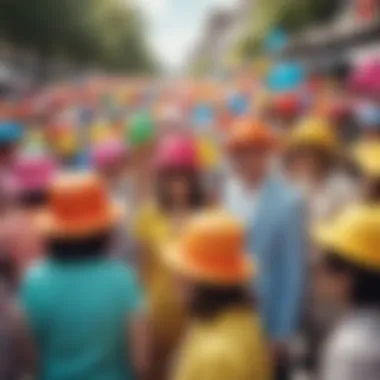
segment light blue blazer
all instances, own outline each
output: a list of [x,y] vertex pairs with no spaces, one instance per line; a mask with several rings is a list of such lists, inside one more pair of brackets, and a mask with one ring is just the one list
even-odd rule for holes
[[[272,176],[266,180],[260,192],[258,200],[251,217],[246,224],[246,249],[253,255],[258,265],[258,274],[255,284],[255,290],[258,297],[263,320],[267,332],[272,341],[282,341],[294,335],[299,327],[299,319],[305,281],[306,261],[306,241],[307,231],[305,210],[301,195],[297,192],[280,176]],[[226,208],[233,213],[234,209],[233,197],[226,195]]]

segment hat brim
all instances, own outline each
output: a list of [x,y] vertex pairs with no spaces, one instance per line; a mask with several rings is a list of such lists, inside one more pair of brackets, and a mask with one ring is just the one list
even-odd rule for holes
[[220,286],[224,286],[240,284],[244,284],[250,281],[254,276],[256,272],[256,269],[248,254],[244,253],[240,256],[242,257],[240,264],[236,270],[228,272],[217,271],[215,270],[203,268],[196,264],[187,261],[182,253],[182,251],[178,244],[171,244],[164,249],[163,256],[164,262],[171,270],[188,278],[204,283]]
[[366,261],[365,255],[360,254],[363,248],[356,246],[348,246],[346,239],[340,239],[336,237],[340,234],[333,227],[329,226],[319,226],[314,230],[313,235],[316,242],[324,249],[332,251],[336,255],[347,261],[369,269],[373,269],[374,265]]
[[49,209],[44,209],[36,213],[34,217],[34,221],[37,228],[41,235],[48,238],[73,239],[87,237],[106,231],[115,226],[118,221],[122,218],[125,213],[123,210],[123,206],[118,202],[112,202],[108,208],[107,212],[102,217],[94,218],[90,218],[86,220],[79,220],[76,222],[64,223],[58,220]]

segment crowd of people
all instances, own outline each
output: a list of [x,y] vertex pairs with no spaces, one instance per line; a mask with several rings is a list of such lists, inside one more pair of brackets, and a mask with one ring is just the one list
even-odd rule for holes
[[341,73],[311,73],[287,88],[276,92],[253,70],[246,68],[222,80],[158,80],[122,78],[92,78],[81,83],[58,84],[19,99],[3,99],[0,110],[0,380],[74,380],[250,380],[293,379],[295,368],[302,368],[314,380],[378,380],[380,368],[380,61],[375,59]]

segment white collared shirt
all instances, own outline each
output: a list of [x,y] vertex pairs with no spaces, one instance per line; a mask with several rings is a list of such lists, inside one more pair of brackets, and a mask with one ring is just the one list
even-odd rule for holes
[[260,193],[260,189],[247,188],[241,181],[236,178],[231,178],[226,181],[224,192],[223,201],[224,207],[236,217],[246,226],[255,216],[257,209],[258,201]]

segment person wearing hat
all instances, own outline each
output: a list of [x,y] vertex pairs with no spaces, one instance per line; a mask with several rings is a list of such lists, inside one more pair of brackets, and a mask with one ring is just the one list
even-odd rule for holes
[[90,153],[91,161],[93,167],[102,177],[106,183],[109,193],[113,199],[118,201],[125,211],[128,211],[128,216],[122,219],[115,231],[111,246],[111,251],[115,256],[120,258],[135,267],[137,261],[136,254],[136,248],[129,232],[131,224],[131,209],[132,199],[130,178],[128,178],[129,154],[128,150],[123,141],[112,139],[107,139],[106,141],[100,142],[92,146]]
[[339,307],[341,314],[339,321],[327,340],[320,369],[320,379],[325,380],[374,380],[379,378],[380,346],[380,257],[379,253],[380,239],[380,210],[379,206],[355,205],[348,208],[334,220],[323,224],[314,229],[313,234],[316,242],[322,250],[322,259],[314,278],[318,297],[322,298],[333,307]]
[[225,184],[223,202],[225,208],[240,219],[245,226],[247,247],[248,252],[255,252],[258,265],[261,269],[255,282],[264,324],[270,339],[273,354],[277,367],[277,379],[287,378],[289,371],[289,343],[298,330],[298,323],[304,286],[306,237],[304,208],[302,198],[281,176],[272,170],[272,160],[275,151],[276,139],[269,127],[259,120],[243,119],[233,126],[227,142],[227,147],[232,167],[232,174]]
[[289,136],[285,143],[284,156],[284,166],[286,175],[293,184],[302,191],[307,200],[309,207],[309,217],[312,223],[328,219],[341,210],[344,206],[353,201],[355,194],[355,189],[353,183],[339,166],[339,150],[340,148],[338,139],[334,132],[334,128],[326,120],[316,117],[302,119]]
[[13,215],[15,210],[15,199],[13,185],[5,178],[0,176],[0,318],[1,322],[0,337],[2,348],[0,351],[0,378],[14,380],[20,379],[25,374],[20,363],[21,359],[17,354],[17,338],[13,332],[19,331],[18,317],[15,306],[17,303],[17,288],[18,280],[16,264],[10,248],[9,229],[9,220],[13,219]]
[[293,125],[302,112],[303,106],[301,99],[301,94],[294,92],[289,92],[289,93],[274,95],[270,105],[267,111],[267,117],[270,121],[272,126],[276,126],[279,133],[286,134]]
[[[312,225],[325,221],[336,215],[347,205],[354,201],[356,194],[354,183],[338,165],[339,142],[334,132],[333,126],[324,119],[316,117],[309,117],[300,121],[290,135],[285,143],[284,156],[284,165],[285,173],[290,181],[303,193],[308,209],[308,222]],[[315,370],[319,349],[324,337],[335,319],[335,311],[314,300],[309,292],[307,298],[304,317],[304,337],[307,343],[307,350],[304,356],[304,364],[308,370]],[[315,267],[318,256],[318,249],[311,245],[307,259],[311,271]]]
[[140,267],[147,291],[153,339],[153,365],[151,369],[151,378],[158,380],[167,378],[167,372],[171,357],[185,326],[186,314],[179,301],[170,271],[168,271],[162,260],[162,250],[167,243],[181,233],[183,227],[194,212],[199,210],[206,205],[206,197],[202,185],[195,144],[191,138],[181,135],[171,135],[159,142],[155,164],[156,169],[155,186],[155,197],[144,205],[137,214],[134,235],[139,247]]
[[149,113],[143,112],[132,115],[128,121],[126,129],[126,140],[131,152],[130,178],[131,188],[132,205],[137,208],[142,203],[152,196],[151,191],[153,187],[152,181],[153,175],[153,163],[156,149],[157,131],[155,122]]
[[181,297],[190,314],[190,320],[187,333],[178,350],[178,356],[173,369],[172,379],[177,380],[205,379],[212,380],[249,379],[266,380],[271,379],[271,372],[269,354],[261,324],[249,287],[249,283],[256,270],[249,254],[244,251],[244,229],[241,223],[223,210],[202,211],[190,219],[180,238],[166,247],[164,254],[164,261],[174,274]]
[[23,126],[15,121],[7,120],[0,120],[0,175],[6,175],[8,171],[9,167],[12,162],[18,146],[22,138],[23,134]]
[[81,172],[79,173],[63,173],[54,180],[49,193],[47,206],[35,216],[35,225],[45,238],[48,249],[47,257],[29,271],[21,287],[21,304],[25,321],[30,333],[30,339],[26,336],[22,338],[34,346],[36,378],[53,380],[60,379],[135,379],[137,375],[141,376],[146,366],[146,336],[144,331],[143,312],[144,305],[142,292],[135,274],[129,267],[107,255],[107,248],[112,231],[121,216],[121,208],[109,200],[104,182],[94,173]]
[[57,169],[53,158],[45,152],[37,152],[33,154],[25,152],[17,154],[11,167],[10,182],[13,192],[13,210],[12,215],[8,217],[5,230],[8,237],[8,246],[15,264],[18,279],[20,280],[28,268],[44,254],[44,247],[42,239],[38,231],[36,230],[33,218],[36,212],[37,212],[46,205],[48,189],[55,174]]
[[380,106],[376,102],[372,101],[361,101],[356,105],[355,110],[356,121],[358,125],[360,132],[360,139],[364,141],[380,141]]
[[351,161],[354,171],[358,175],[361,200],[368,203],[375,204],[380,203],[380,142],[376,141],[359,141],[352,150],[351,155]]

